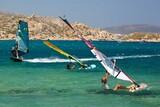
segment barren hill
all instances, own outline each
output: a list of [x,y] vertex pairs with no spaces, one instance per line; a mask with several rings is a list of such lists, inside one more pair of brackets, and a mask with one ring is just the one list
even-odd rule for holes
[[[35,40],[43,40],[47,39],[54,40],[79,40],[76,33],[75,33],[63,22],[58,18],[52,17],[39,16],[31,15],[33,16],[28,16],[17,14],[6,13],[0,12],[0,39],[2,40],[15,39],[16,35],[17,24],[19,20],[23,20],[28,22],[29,28],[30,39]],[[86,37],[84,38],[95,40],[107,40],[126,41],[156,41],[160,42],[160,34],[156,33],[140,33],[140,32],[123,35],[115,34],[107,32],[109,31],[94,28],[90,27],[85,24],[80,23],[78,22],[74,22],[76,23],[72,23],[72,25],[75,29],[80,31]]]
[[160,33],[160,27],[158,26],[143,24],[139,24],[135,25],[126,25],[120,26],[110,27],[106,28],[107,30],[113,33],[124,34],[128,34],[136,32],[140,32],[151,33]]
[[[1,12],[0,15],[0,38],[3,39],[14,39],[15,37],[17,26],[18,21],[20,20],[24,20],[28,22],[29,28],[30,39],[48,39],[55,40],[53,39],[71,40],[75,40],[79,39],[73,31],[64,23],[58,18],[50,17],[44,17],[38,16],[32,15],[34,16],[28,16],[16,14],[4,13]],[[91,39],[98,40],[105,39],[110,40],[113,38],[113,34],[110,33],[106,31],[98,29],[94,29],[86,25],[81,23],[76,22],[71,24],[75,27],[74,28],[80,31],[84,34],[86,38]]]

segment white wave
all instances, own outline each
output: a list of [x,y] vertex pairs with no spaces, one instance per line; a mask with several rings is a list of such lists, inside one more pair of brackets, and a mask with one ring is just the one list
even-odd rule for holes
[[[35,58],[33,59],[27,59],[23,60],[26,62],[39,63],[51,63],[62,62],[60,63],[65,62],[74,62],[76,61],[67,59],[55,58]],[[78,60],[82,61],[95,61],[98,59],[94,58],[83,58]]]
[[147,87],[148,89],[148,85],[145,83],[140,83],[139,85],[141,86],[137,88],[136,91],[141,91],[146,89]]
[[109,57],[111,59],[131,59],[140,58],[144,58],[155,57],[160,56],[160,54],[155,54],[157,55],[137,55],[125,56],[121,56]]
[[[38,63],[55,63],[60,62],[58,63],[69,62],[76,62],[74,60],[64,59],[59,58],[55,58],[51,57],[53,58],[40,58],[28,59],[24,59],[25,62]],[[160,56],[160,54],[156,54],[158,55],[138,55],[126,56],[122,56],[108,57],[111,59],[129,59],[134,58],[132,59],[137,58],[146,58]],[[86,61],[97,61],[97,59],[95,58],[82,58],[78,60],[85,62]]]

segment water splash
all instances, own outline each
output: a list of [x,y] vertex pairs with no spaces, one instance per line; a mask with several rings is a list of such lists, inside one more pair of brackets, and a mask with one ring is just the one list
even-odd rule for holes
[[[67,59],[55,58],[52,57],[48,58],[40,58],[28,59],[24,59],[25,62],[36,63],[56,63],[59,62],[57,63],[70,62],[76,62],[73,60]],[[109,57],[107,58],[114,59],[130,59],[143,58],[158,57],[160,56],[160,54],[155,54],[157,55],[138,55],[124,56],[117,56]],[[95,58],[80,58],[79,60],[84,62],[89,61],[97,61],[97,59]]]

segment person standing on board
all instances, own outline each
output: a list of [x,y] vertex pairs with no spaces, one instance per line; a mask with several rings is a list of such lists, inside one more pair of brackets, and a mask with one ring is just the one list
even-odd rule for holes
[[109,89],[109,87],[107,83],[108,82],[109,74],[107,71],[106,74],[102,77],[101,82],[104,88],[105,89]]
[[18,44],[16,43],[14,48],[13,46],[11,51],[13,56],[17,58],[19,58],[18,51]]

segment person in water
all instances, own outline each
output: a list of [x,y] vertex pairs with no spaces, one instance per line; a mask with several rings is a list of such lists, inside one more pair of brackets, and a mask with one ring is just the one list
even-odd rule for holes
[[[119,84],[117,84],[113,89],[113,91],[124,90],[131,92],[136,92],[134,91],[139,90],[137,89],[141,86],[134,84],[132,84],[128,86],[127,87]],[[101,82],[103,85],[104,89],[110,89],[107,83],[108,82],[109,74],[107,71],[106,74],[102,77]]]
[[106,74],[101,78],[101,82],[104,88],[105,89],[109,89],[109,85],[107,84],[109,76],[109,73],[107,71]]
[[141,86],[134,84],[132,84],[128,86],[127,87],[119,84],[117,84],[114,88],[113,90],[115,91],[120,90],[125,90],[131,92],[135,92],[137,90],[139,90],[137,89]]

